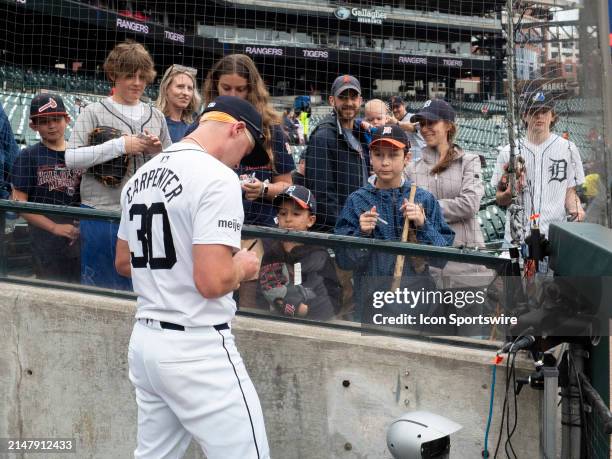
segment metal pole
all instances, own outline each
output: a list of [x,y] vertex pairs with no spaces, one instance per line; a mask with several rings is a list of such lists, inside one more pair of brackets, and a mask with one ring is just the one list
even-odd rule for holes
[[542,412],[541,455],[542,459],[556,459],[557,408],[558,392],[558,379],[559,373],[556,366],[545,366],[542,370],[544,378],[544,392],[542,402]]
[[8,269],[7,268],[8,263],[7,262],[6,231],[6,212],[0,210],[0,277],[6,277]]
[[570,344],[567,352],[568,358],[572,361],[568,363],[568,384],[562,391],[562,442],[561,459],[581,459],[581,441],[582,421],[580,401],[580,394],[578,388],[578,374],[582,372],[584,368],[584,362],[585,352],[581,345],[574,344]]
[[607,218],[608,227],[612,227],[612,200],[610,187],[608,185],[612,176],[612,78],[612,48],[609,41],[609,35],[612,31],[609,28],[609,17],[608,2],[604,0],[590,2],[599,6],[598,16],[599,16],[598,32],[599,44],[602,62],[602,93],[604,125],[603,140],[604,138],[604,164],[606,172],[605,182]]
[[507,28],[506,53],[508,90],[507,91],[507,102],[508,106],[507,115],[508,137],[509,137],[510,155],[514,157],[516,143],[515,122],[515,102],[514,98],[515,90],[515,64],[514,33],[513,10],[513,0],[507,0],[506,4]]

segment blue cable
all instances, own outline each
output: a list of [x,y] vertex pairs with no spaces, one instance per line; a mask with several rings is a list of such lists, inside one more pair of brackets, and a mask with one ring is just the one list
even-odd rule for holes
[[494,394],[494,390],[496,379],[496,372],[497,364],[494,363],[492,366],[492,374],[491,393],[489,411],[486,429],[485,435],[484,446],[484,453],[483,457],[486,459],[489,457],[488,448],[488,439],[493,412]]

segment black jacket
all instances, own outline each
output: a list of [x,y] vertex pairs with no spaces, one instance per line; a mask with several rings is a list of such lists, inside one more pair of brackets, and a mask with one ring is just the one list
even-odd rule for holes
[[323,120],[315,129],[310,138],[305,155],[305,184],[314,194],[317,201],[317,231],[333,232],[338,217],[348,196],[362,186],[366,185],[369,172],[369,155],[364,131],[356,126],[352,130],[354,137],[360,142],[357,146],[361,151],[351,145],[345,136],[334,113]]
[[296,170],[295,170],[291,172],[292,180],[292,184],[295,185],[305,186],[305,177]]
[[301,286],[305,291],[307,299],[302,302],[308,305],[308,313],[306,318],[316,320],[328,320],[338,311],[341,295],[341,289],[332,260],[326,248],[308,245],[303,245],[295,247],[288,253],[284,250],[280,241],[275,241],[266,240],[264,244],[264,254],[260,274],[260,284],[259,301],[266,301],[262,291],[275,283],[270,281],[269,274],[274,271],[278,272],[278,267],[283,264],[286,266],[288,274],[287,282],[275,279],[290,289],[294,286],[295,276],[295,263],[301,263]]

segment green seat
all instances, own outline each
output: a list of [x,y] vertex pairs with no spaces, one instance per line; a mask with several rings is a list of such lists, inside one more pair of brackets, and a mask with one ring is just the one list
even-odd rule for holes
[[499,208],[494,205],[490,205],[486,210],[488,219],[490,220],[494,228],[497,235],[503,235],[505,231],[505,215],[499,214]]
[[483,235],[485,235],[485,242],[490,242],[498,239],[496,230],[491,220],[489,219],[490,215],[486,210],[480,210],[478,216],[479,222],[483,231]]

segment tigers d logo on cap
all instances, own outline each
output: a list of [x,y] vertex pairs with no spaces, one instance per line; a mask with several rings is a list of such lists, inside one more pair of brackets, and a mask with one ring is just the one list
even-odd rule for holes
[[389,125],[386,125],[378,129],[373,135],[372,141],[370,143],[370,147],[385,143],[397,148],[405,149],[410,147],[410,143],[408,139],[407,135],[403,129],[397,125],[393,124]]
[[273,203],[274,207],[280,207],[283,201],[289,199],[297,203],[301,208],[311,210],[309,211],[316,215],[316,201],[314,195],[309,189],[299,185],[291,185],[274,198]]

